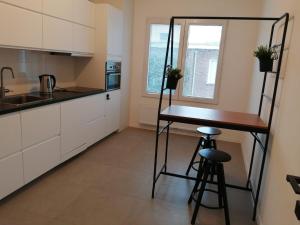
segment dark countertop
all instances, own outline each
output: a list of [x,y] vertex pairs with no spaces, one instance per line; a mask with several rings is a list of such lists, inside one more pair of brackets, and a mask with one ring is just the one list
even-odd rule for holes
[[[55,90],[52,95],[44,94],[43,94],[39,92],[25,93],[24,95],[25,95],[35,96],[43,98],[41,100],[21,105],[15,105],[11,104],[1,103],[1,99],[0,102],[0,115],[2,115],[10,113],[38,107],[48,105],[65,101],[74,99],[88,96],[103,93],[107,92],[106,91],[102,89],[89,88],[79,87],[70,87],[68,88],[61,89],[59,90]],[[5,98],[9,98],[14,96],[8,96]]]

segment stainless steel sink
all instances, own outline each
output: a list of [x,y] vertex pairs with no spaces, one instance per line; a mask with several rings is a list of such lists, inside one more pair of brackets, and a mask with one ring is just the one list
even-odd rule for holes
[[6,97],[2,99],[0,99],[0,102],[5,104],[9,104],[18,106],[27,104],[32,103],[38,102],[44,100],[45,100],[45,98],[36,96],[26,95],[15,95],[17,96]]

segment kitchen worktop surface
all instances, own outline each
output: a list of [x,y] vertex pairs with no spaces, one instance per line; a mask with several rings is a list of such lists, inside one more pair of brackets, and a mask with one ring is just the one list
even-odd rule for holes
[[[106,91],[102,89],[89,88],[83,87],[71,87],[67,88],[56,90],[51,94],[43,94],[39,92],[24,93],[23,95],[27,95],[41,97],[42,99],[37,101],[24,104],[20,105],[9,104],[0,102],[0,115],[6,114],[32,108],[43,106],[74,99],[88,96],[103,93],[107,92]],[[15,96],[13,96],[8,96],[4,98],[11,98]]]

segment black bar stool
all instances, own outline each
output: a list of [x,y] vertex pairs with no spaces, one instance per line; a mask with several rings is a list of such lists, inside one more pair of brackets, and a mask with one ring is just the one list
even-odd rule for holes
[[[212,168],[216,168],[217,181],[218,191],[219,203],[221,206],[223,201],[223,205],[225,216],[226,225],[230,225],[229,211],[228,206],[226,187],[225,177],[223,163],[231,160],[231,156],[223,151],[212,149],[204,149],[199,151],[199,154],[201,158],[202,163],[200,163],[199,169],[197,175],[197,180],[191,194],[188,202],[189,204],[194,200],[196,201],[196,205],[192,217],[191,224],[195,224],[196,219],[198,212],[206,186],[208,179],[208,177],[211,173]],[[198,192],[198,196],[196,199],[195,196]],[[198,188],[201,182],[200,190]]]
[[191,160],[189,164],[188,168],[186,172],[186,175],[188,175],[191,169],[192,168],[196,170],[193,166],[195,164],[200,162],[195,162],[195,157],[196,159],[197,154],[200,149],[211,148],[217,149],[217,147],[215,139],[212,138],[212,136],[220,135],[221,134],[221,130],[216,128],[210,127],[198,127],[197,130],[197,132],[201,134],[201,136],[198,143]]

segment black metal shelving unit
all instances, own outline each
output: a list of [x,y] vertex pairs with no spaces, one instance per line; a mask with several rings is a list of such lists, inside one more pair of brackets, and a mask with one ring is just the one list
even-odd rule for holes
[[[234,188],[251,192],[254,202],[253,214],[252,219],[255,220],[256,218],[257,209],[265,164],[269,144],[271,127],[273,119],[274,109],[276,102],[277,93],[285,45],[289,20],[289,14],[286,13],[280,17],[212,17],[200,16],[196,17],[186,16],[175,16],[170,19],[169,33],[168,38],[164,68],[163,76],[160,94],[157,121],[154,167],[152,194],[152,198],[154,198],[155,192],[155,186],[157,181],[161,175],[171,176],[191,180],[196,180],[196,178],[179,174],[171,173],[167,171],[168,150],[170,127],[173,122],[171,117],[167,119],[161,115],[163,96],[165,90],[167,66],[173,66],[174,34],[174,25],[176,20],[191,20],[195,19],[208,20],[228,20],[251,21],[273,21],[271,28],[269,43],[269,48],[273,47],[277,49],[278,53],[278,62],[276,71],[268,72],[264,73],[259,105],[258,116],[261,116],[264,100],[267,96],[265,95],[267,76],[272,74],[275,75],[275,79],[272,97],[267,99],[271,100],[271,104],[267,126],[267,131],[263,133],[256,132],[251,130],[243,130],[241,131],[250,132],[254,139],[247,182],[245,186],[242,186],[230,184],[226,184],[227,187]],[[256,191],[251,182],[253,173],[253,167],[256,149],[257,144],[262,151],[262,155]],[[159,138],[162,133],[166,133],[165,156],[163,165],[161,169],[157,169]],[[281,42],[273,44],[274,40],[274,32],[276,27],[283,26],[283,30],[281,38]],[[168,98],[169,108],[172,104],[172,91],[169,89]],[[227,125],[229,126],[223,127],[221,128],[237,130],[234,126]],[[167,121],[167,125],[161,127],[161,121]],[[206,126],[210,124],[202,124]],[[216,182],[210,182],[214,184]]]

